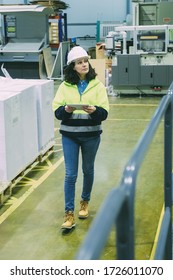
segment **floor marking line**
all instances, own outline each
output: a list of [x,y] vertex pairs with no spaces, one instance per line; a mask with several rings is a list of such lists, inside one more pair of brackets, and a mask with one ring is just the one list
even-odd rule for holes
[[17,189],[18,188],[21,187],[25,187],[23,186],[27,187],[32,186],[32,183],[29,184],[28,182],[20,183],[20,182],[16,184]]
[[110,106],[125,107],[135,107],[133,106],[138,107],[158,107],[159,104],[109,104]]
[[53,166],[53,165],[49,159],[46,159],[45,162],[47,163],[48,166],[45,167],[49,168],[47,167],[50,166],[49,167]]
[[56,151],[56,149],[53,151],[58,152],[64,150],[62,149],[57,149]]
[[59,167],[64,160],[64,159],[63,155],[54,165],[53,164],[49,170],[48,168],[48,171],[34,183],[32,187],[29,189],[10,207],[0,216],[0,224],[1,224],[16,210],[35,189],[42,183],[54,172],[57,167]]
[[147,121],[148,122],[152,120],[150,119],[128,119],[130,118],[126,119],[115,119],[117,118],[113,119],[109,118],[106,120],[111,121],[141,121],[146,122]]
[[35,166],[33,170],[32,171],[32,172],[43,171],[44,171],[48,169],[48,165],[44,166]]
[[7,200],[6,205],[11,205],[15,202],[14,201],[16,202],[18,199],[19,198],[11,197]]
[[22,181],[31,182],[35,182],[37,180],[27,177],[28,176],[24,176],[22,179]]
[[164,213],[164,206],[163,204],[162,210],[161,212],[159,221],[155,237],[152,249],[150,256],[150,260],[154,260],[154,256],[156,251],[156,247],[158,242],[159,235],[162,222]]

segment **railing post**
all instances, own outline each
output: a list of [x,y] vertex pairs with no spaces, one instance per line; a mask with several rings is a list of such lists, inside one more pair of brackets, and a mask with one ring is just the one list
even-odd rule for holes
[[126,198],[122,206],[122,208],[117,218],[116,228],[117,236],[116,235],[117,243],[117,256],[119,260],[135,260],[134,239],[134,202],[135,198],[136,178],[136,171],[131,161],[126,166],[125,170],[124,171],[124,176],[122,179],[122,186],[126,194]]
[[[172,218],[172,106],[173,100],[169,103],[169,104],[165,113],[164,124],[164,191],[165,209],[168,207],[170,210],[171,215],[170,215]],[[165,251],[165,259],[172,259],[172,246],[169,245],[172,244],[172,219],[171,217],[170,221]],[[172,100],[173,99],[173,95],[172,93],[171,98]]]
[[127,197],[126,200],[123,205],[119,215],[117,219],[116,228],[117,236],[116,234],[117,254],[117,259],[120,260],[134,260],[134,204],[134,199],[133,202]]

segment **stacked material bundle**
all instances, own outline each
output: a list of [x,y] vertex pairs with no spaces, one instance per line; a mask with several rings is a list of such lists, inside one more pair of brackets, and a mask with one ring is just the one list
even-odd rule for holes
[[1,88],[0,101],[0,123],[1,125],[0,134],[0,191],[6,188],[10,182],[30,164],[38,157],[38,140],[37,117],[36,107],[34,104],[34,93],[32,87],[26,88],[15,90],[16,91]]
[[14,87],[22,86],[33,87],[34,94],[37,113],[38,137],[38,149],[39,155],[44,155],[54,144],[54,114],[52,110],[52,103],[54,96],[54,83],[52,80],[36,79],[12,79],[12,80]]
[[4,190],[15,177],[24,170],[29,165],[33,163],[40,155],[44,155],[54,144],[54,116],[51,105],[54,95],[54,88],[53,81],[45,80],[32,80],[1,78],[0,83],[1,92],[0,97],[0,173],[0,192]]
[[54,11],[58,11],[67,9],[70,6],[67,4],[63,1],[53,0],[55,1],[51,0],[45,0],[39,1],[35,0],[31,0],[30,3],[30,4],[39,5],[45,6],[53,8]]

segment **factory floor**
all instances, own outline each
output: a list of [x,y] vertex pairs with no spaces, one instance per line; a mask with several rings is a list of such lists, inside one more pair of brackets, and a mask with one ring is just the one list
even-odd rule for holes
[[[64,163],[61,142],[61,137],[59,133],[59,122],[55,119],[55,144],[50,155],[32,168],[30,172],[23,177],[16,185],[13,189],[12,195],[3,205],[0,209],[0,260],[73,260],[89,229],[104,199],[110,190],[118,185],[121,178],[123,169],[133,150],[136,144],[161,100],[161,97],[123,97],[109,96],[110,106],[110,111],[108,119],[103,124],[103,131],[101,144],[97,156],[95,166],[95,181],[91,201],[89,205],[90,214],[87,220],[79,220],[77,217],[79,206],[82,182],[82,175],[80,167],[78,179],[76,186],[76,202],[75,200],[76,227],[72,231],[64,232],[60,228],[64,218],[64,193],[63,189],[64,173]],[[135,210],[135,258],[138,260],[148,260],[153,258],[153,251],[157,240],[156,236],[163,205],[163,124],[161,124],[152,143],[146,156],[138,177]],[[106,260],[112,260],[116,258],[115,237],[114,229],[112,229],[105,248],[101,255],[101,259]]]

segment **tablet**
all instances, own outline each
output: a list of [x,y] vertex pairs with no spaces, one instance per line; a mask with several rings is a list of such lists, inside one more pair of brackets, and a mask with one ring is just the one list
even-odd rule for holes
[[90,106],[87,104],[67,104],[67,106],[75,107],[76,109],[81,110],[83,109],[83,106]]

